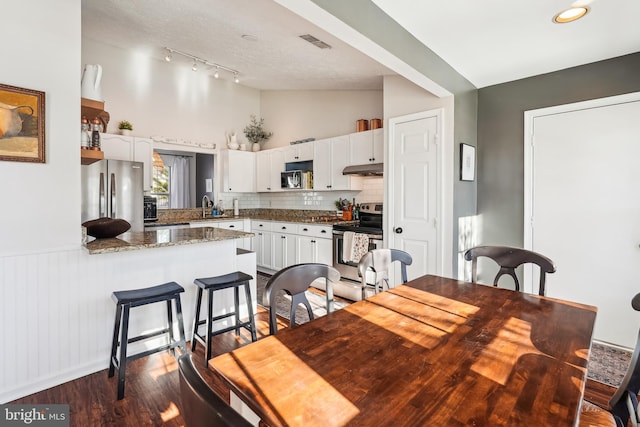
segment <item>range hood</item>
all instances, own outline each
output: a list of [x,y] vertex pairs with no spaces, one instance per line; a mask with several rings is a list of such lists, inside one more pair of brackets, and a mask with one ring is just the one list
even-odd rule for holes
[[354,165],[345,167],[343,171],[343,175],[348,175],[371,176],[383,176],[383,163],[373,163],[375,164]]

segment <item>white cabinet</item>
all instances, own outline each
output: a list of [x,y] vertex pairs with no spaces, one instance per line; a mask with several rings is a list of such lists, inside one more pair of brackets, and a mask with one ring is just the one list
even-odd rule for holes
[[350,143],[348,135],[315,141],[314,160],[314,189],[319,191],[344,190],[362,190],[362,181],[361,177],[342,174],[343,169],[350,164],[349,157],[349,149]]
[[101,134],[100,137],[101,145],[101,149],[104,153],[105,159],[125,160],[129,161],[133,160],[133,137],[110,134]]
[[252,221],[252,225],[251,228],[254,235],[251,240],[251,250],[256,253],[256,262],[258,266],[273,269],[273,258],[272,254],[273,234],[271,231],[271,222],[267,221]]
[[328,226],[306,225],[307,224],[298,226],[298,235],[296,241],[296,263],[320,263],[332,265],[332,227]]
[[143,163],[143,172],[144,176],[143,181],[143,188],[145,192],[152,192],[153,162],[153,141],[149,138],[144,138],[134,137],[133,150],[133,160],[138,161]]
[[284,153],[282,149],[272,149],[258,152],[256,160],[257,162],[256,169],[257,173],[256,178],[256,188],[257,192],[281,191],[280,178],[280,173],[284,171]]
[[279,270],[295,263],[296,251],[296,237],[295,233],[297,229],[296,224],[286,223],[272,223],[273,243],[273,259],[272,266],[274,270]]
[[295,144],[290,146],[283,149],[284,159],[285,163],[294,162],[309,161],[314,159],[314,142],[306,142],[308,143]]
[[371,163],[382,163],[384,158],[384,134],[382,128],[373,130],[354,133],[349,135],[350,147],[350,165],[359,165]]
[[104,153],[105,159],[136,161],[143,163],[143,189],[146,193],[151,191],[153,170],[152,172],[153,141],[149,138],[145,138],[126,136],[111,134],[101,134],[101,148]]
[[222,176],[222,191],[227,192],[256,192],[256,154],[252,152],[235,150],[221,150]]

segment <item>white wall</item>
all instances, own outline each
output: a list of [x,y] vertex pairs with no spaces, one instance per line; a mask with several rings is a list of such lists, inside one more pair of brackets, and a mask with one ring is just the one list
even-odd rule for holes
[[[443,275],[453,277],[451,254],[453,250],[453,186],[454,172],[453,168],[454,158],[454,97],[439,98],[424,90],[400,76],[384,76],[384,126],[387,127],[389,119],[413,113],[443,108],[444,112],[444,130],[441,140],[443,144],[443,217],[440,224],[443,228],[444,242],[444,251],[443,255],[444,265]],[[384,201],[389,206],[391,193],[389,184],[387,182],[387,190],[388,198]],[[388,132],[385,132],[385,141],[388,145]]]
[[275,134],[265,143],[262,148],[272,148],[289,145],[293,141],[309,138],[322,139],[356,132],[356,121],[362,119],[383,118],[383,91],[375,91],[263,91],[261,95],[261,106],[262,116],[265,120],[265,128]]
[[80,206],[79,116],[80,78],[80,0],[63,0],[52,3],[42,0],[26,2],[9,2],[2,5],[3,24],[2,28],[3,34],[12,34],[2,44],[1,83],[45,92],[45,124],[46,164],[0,161],[0,201],[0,255],[31,252],[48,248],[76,246],[80,243],[80,208],[69,210],[69,206]]
[[252,114],[260,115],[260,92],[224,78],[216,79],[202,70],[193,73],[189,63],[176,61],[170,62],[151,58],[152,51],[129,51],[84,37],[82,41],[82,62],[80,70],[87,64],[99,64],[103,67],[102,90],[105,106],[111,117],[108,128],[108,133],[117,133],[117,124],[122,120],[129,120],[134,126],[133,135],[146,137],[159,136],[174,139],[181,139],[197,143],[215,143],[219,146],[226,144],[226,134],[233,130],[240,134]]

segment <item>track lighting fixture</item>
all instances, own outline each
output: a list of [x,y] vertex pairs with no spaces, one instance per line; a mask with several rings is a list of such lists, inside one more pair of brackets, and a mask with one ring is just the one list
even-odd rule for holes
[[192,69],[194,72],[198,70],[198,63],[202,64],[208,67],[215,67],[215,71],[213,75],[216,79],[220,77],[220,70],[233,74],[235,83],[239,83],[239,73],[238,71],[224,66],[219,64],[213,63],[205,59],[200,58],[188,53],[187,53],[167,47],[163,48],[168,52],[165,56],[165,61],[171,62],[173,54],[177,54],[193,61],[192,65]]

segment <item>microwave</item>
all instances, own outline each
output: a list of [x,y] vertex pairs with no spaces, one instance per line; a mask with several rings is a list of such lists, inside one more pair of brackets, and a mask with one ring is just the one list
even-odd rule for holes
[[309,189],[313,188],[312,179],[312,172],[308,171],[295,170],[289,171],[281,172],[281,189]]

